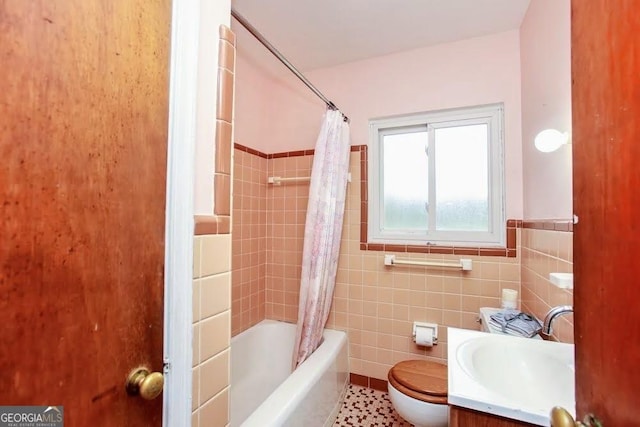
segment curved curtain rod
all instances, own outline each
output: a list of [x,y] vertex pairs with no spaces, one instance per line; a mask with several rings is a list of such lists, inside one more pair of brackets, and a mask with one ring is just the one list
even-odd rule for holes
[[[325,96],[292,64],[252,25],[240,14],[235,9],[231,8],[231,15],[244,27],[281,62],[297,77],[317,96],[324,101],[328,108],[332,110],[339,110],[336,105]],[[349,122],[348,117],[342,113],[345,122]]]

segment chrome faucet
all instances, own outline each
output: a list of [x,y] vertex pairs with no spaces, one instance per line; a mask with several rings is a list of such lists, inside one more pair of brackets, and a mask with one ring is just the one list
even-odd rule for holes
[[552,308],[545,316],[541,333],[545,335],[551,335],[552,331],[552,323],[556,317],[569,313],[573,313],[573,307],[569,305],[565,305],[561,306],[557,306]]

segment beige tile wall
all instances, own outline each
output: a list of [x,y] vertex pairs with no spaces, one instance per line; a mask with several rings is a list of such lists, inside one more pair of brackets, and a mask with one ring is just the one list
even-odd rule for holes
[[[538,318],[543,319],[547,311],[552,307],[559,305],[573,305],[573,291],[560,289],[549,281],[549,272],[573,272],[573,232],[543,230],[525,228],[522,231],[522,310],[534,313]],[[555,320],[553,325],[553,335],[558,341],[573,343],[573,315],[565,315]]]
[[228,27],[221,25],[219,29],[218,88],[215,147],[216,151],[214,185],[215,201],[213,215],[196,216],[194,230],[193,301],[192,422],[192,427],[223,427],[229,424],[230,350],[231,324],[231,180],[233,166],[231,143],[233,136],[233,106],[235,51],[235,35]]
[[[329,323],[333,327],[347,330],[349,334],[351,372],[375,378],[385,379],[389,368],[399,361],[412,358],[436,360],[446,362],[447,352],[446,326],[478,329],[477,316],[480,307],[485,306],[499,307],[501,291],[504,287],[519,290],[520,273],[519,258],[471,256],[475,265],[471,272],[419,267],[385,267],[383,262],[384,252],[360,251],[360,186],[351,183],[349,187],[345,223],[333,309]],[[439,323],[439,344],[429,349],[415,345],[411,339],[411,328],[413,320]],[[425,260],[458,260],[460,256],[446,255],[397,253],[398,258]],[[350,170],[355,183],[360,182],[359,153],[352,152]]]
[[265,285],[267,249],[266,201],[267,185],[267,159],[235,148],[234,153],[233,206],[234,232],[232,236],[232,316],[231,327],[233,336],[247,329],[265,318]]
[[226,426],[229,420],[228,403],[229,395],[230,373],[229,364],[231,320],[231,234],[194,236],[193,327],[193,383],[192,398],[193,406],[192,427],[209,427]]
[[[520,289],[520,258],[494,257],[471,257],[474,261],[474,271],[467,273],[417,267],[383,267],[384,252],[360,251],[360,154],[352,151],[350,172],[354,181],[349,185],[347,207],[334,301],[328,327],[349,331],[351,372],[385,380],[388,369],[397,361],[414,358],[446,360],[446,326],[478,329],[477,314],[480,306],[498,306],[502,288]],[[309,185],[304,183],[287,183],[280,186],[267,186],[267,246],[265,312],[267,318],[296,322],[299,290],[304,227]],[[310,175],[312,155],[268,159],[268,174],[286,177]],[[417,346],[410,341],[412,321],[428,321],[440,324],[440,344],[428,350]],[[420,259],[458,259],[460,256],[409,254],[403,253],[397,257]]]

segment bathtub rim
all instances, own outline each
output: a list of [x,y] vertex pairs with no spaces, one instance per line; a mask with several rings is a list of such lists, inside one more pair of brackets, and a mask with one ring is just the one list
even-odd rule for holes
[[[241,423],[241,427],[257,427],[278,426],[291,415],[298,405],[336,359],[343,345],[347,352],[347,361],[349,356],[347,332],[333,329],[324,329],[323,334],[324,342],[263,401],[250,416]],[[232,338],[232,342],[246,332],[259,325],[276,325],[285,324],[295,328],[295,324],[287,322],[269,319],[265,319],[255,325]],[[291,388],[297,391],[292,398]],[[269,419],[270,423],[265,425],[265,419]],[[348,380],[345,380],[345,388],[348,384]],[[231,348],[231,358],[233,358],[233,352]]]

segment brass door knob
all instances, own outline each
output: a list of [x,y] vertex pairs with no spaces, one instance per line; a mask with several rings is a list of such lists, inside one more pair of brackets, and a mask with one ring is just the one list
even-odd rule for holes
[[551,411],[551,427],[602,427],[602,423],[592,414],[585,415],[584,421],[575,421],[571,414],[565,409],[561,407],[554,407]]
[[138,395],[146,400],[152,400],[159,396],[163,392],[164,379],[163,374],[159,372],[149,372],[149,370],[143,367],[132,370],[128,376],[125,386],[128,394],[134,396]]
[[576,426],[575,420],[569,412],[565,409],[561,407],[554,407],[551,411],[551,427],[572,427]]

